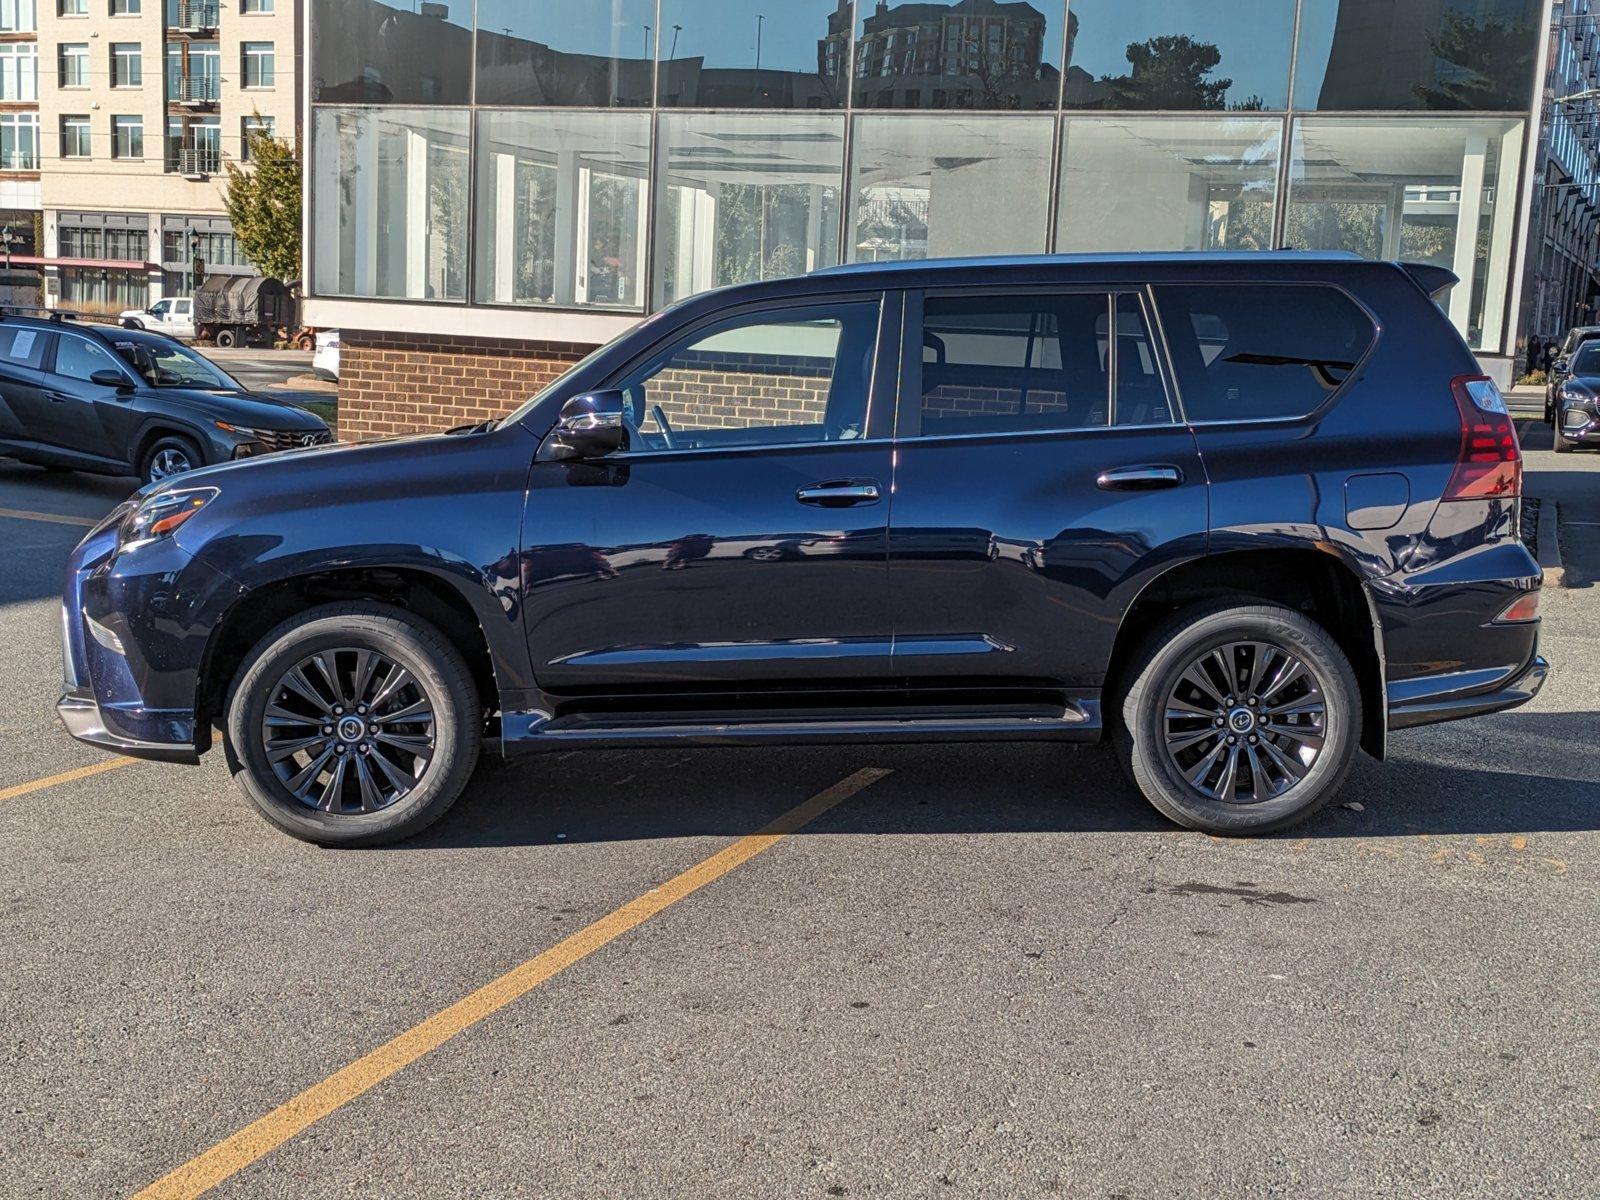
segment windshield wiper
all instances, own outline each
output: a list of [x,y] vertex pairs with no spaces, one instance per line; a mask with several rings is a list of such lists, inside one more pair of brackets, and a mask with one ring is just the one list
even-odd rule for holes
[[446,432],[451,435],[469,435],[488,431],[496,427],[498,419],[492,418],[475,424],[458,426],[450,429]]

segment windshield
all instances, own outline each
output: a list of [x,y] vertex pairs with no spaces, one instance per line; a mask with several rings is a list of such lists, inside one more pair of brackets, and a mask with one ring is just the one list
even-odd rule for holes
[[1590,339],[1582,344],[1568,366],[1571,374],[1600,375],[1600,341]]
[[195,388],[210,390],[243,390],[238,383],[202,356],[178,344],[166,341],[123,339],[119,337],[115,344],[116,352],[152,387]]

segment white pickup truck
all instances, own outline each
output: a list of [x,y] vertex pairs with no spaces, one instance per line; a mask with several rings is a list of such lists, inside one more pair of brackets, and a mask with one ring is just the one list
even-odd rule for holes
[[176,297],[159,300],[147,309],[130,309],[119,314],[119,319],[126,328],[146,329],[182,339],[194,339],[195,329],[192,297]]

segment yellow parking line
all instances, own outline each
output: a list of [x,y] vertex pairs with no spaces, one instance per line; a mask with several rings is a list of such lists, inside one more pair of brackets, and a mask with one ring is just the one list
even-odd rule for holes
[[131,758],[121,757],[70,770],[65,772],[0,790],[0,801],[5,801],[55,786],[134,764],[137,760]]
[[198,1197],[299,1134],[310,1126],[566,969],[708,884],[724,876],[891,772],[876,767],[859,770],[771,822],[537,955],[336,1072],[137,1193],[133,1200],[188,1200]]
[[6,518],[53,523],[84,527],[92,527],[99,523],[100,518],[87,518],[61,514],[4,508],[0,508],[0,518]]

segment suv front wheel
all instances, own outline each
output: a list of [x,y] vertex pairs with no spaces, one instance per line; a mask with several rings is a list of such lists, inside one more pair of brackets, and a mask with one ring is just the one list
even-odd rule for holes
[[228,702],[227,731],[236,780],[265,817],[295,837],[328,846],[375,845],[408,837],[431,825],[456,801],[473,771],[481,745],[482,715],[473,674],[457,648],[436,629],[405,611],[376,603],[326,604],[292,617],[265,636],[242,666]]
[[1180,612],[1146,637],[1130,671],[1131,686],[1123,699],[1117,741],[1128,775],[1157,809],[1182,826],[1217,834],[1257,834],[1280,830],[1306,819],[1333,798],[1348,775],[1362,726],[1359,685],[1346,655],[1323,628],[1299,612],[1273,604],[1203,604]]

